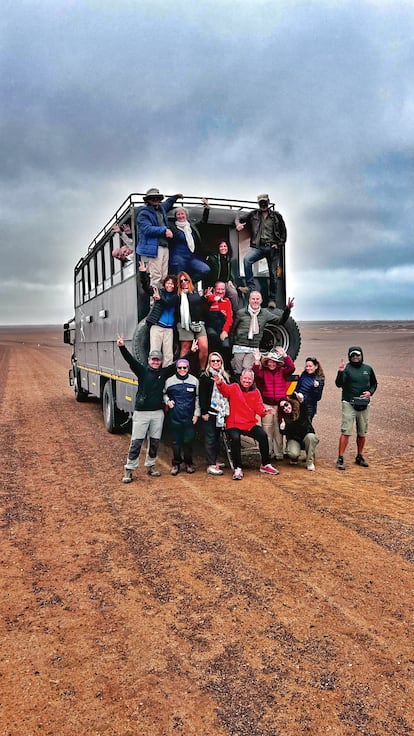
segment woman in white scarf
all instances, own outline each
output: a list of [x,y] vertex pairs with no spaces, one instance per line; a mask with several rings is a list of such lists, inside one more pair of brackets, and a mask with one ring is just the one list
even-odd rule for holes
[[[201,244],[201,238],[196,226],[192,226],[188,219],[188,212],[184,207],[180,207],[175,210],[175,223],[172,228],[173,238],[169,245],[170,250],[169,263],[169,269],[171,273],[177,273],[180,271],[186,271],[191,277],[194,282],[205,279],[210,271],[210,268],[205,261],[196,254],[196,250]],[[197,225],[208,221],[209,211],[208,200],[203,199],[204,211],[202,219]]]
[[195,290],[192,280],[187,272],[181,271],[177,277],[177,291],[179,298],[179,303],[176,317],[178,334],[180,342],[180,355],[184,356],[191,348],[193,340],[197,340],[198,344],[198,351],[200,370],[204,370],[207,362],[208,352],[208,340],[204,322],[208,307],[208,302],[206,298]]

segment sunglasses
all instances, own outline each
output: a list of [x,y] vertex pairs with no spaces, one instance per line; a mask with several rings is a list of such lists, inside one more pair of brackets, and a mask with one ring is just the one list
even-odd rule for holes
[[288,405],[289,407],[289,403],[287,402],[282,402],[284,403],[280,403],[280,407],[283,409],[287,407]]
[[211,361],[209,362],[214,363],[220,363],[223,361],[220,359],[211,359]]
[[177,370],[188,370],[188,366],[187,366],[181,365],[183,366],[177,366]]
[[185,278],[181,278],[180,281],[180,283],[188,283],[189,281],[189,279]]

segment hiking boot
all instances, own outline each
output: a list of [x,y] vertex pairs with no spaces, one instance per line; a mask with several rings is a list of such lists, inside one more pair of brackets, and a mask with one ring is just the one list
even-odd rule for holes
[[307,464],[307,470],[310,471],[315,471],[315,464],[312,462]]
[[235,468],[232,478],[234,479],[232,480],[241,480],[243,477],[243,473],[241,468]]
[[188,474],[192,474],[195,473],[196,469],[194,465],[190,464],[189,463],[186,467],[186,471]]
[[128,483],[132,482],[132,472],[134,472],[130,469],[126,469],[125,467],[124,471],[124,475],[122,479],[123,484],[124,483]]
[[161,476],[161,473],[157,470],[156,470],[155,466],[149,466],[147,471],[147,475],[153,477],[157,477]]
[[279,471],[269,463],[268,464],[260,466],[260,471],[261,473],[265,473],[275,475],[279,474]]
[[178,465],[173,465],[171,469],[170,473],[172,476],[176,476],[180,471],[180,466]]
[[343,456],[338,456],[336,463],[336,468],[339,470],[345,470],[345,467],[344,460]]
[[362,454],[358,454],[355,459],[355,463],[360,466],[363,467],[369,467],[368,463],[367,463]]
[[218,476],[219,475],[223,475],[223,470],[217,465],[209,465],[207,469],[207,474],[210,474]]

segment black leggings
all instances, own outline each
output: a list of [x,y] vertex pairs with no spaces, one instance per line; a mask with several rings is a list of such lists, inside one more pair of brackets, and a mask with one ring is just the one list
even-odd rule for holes
[[261,458],[261,464],[266,466],[269,462],[269,445],[267,435],[261,426],[257,425],[250,430],[240,430],[236,428],[227,429],[227,433],[230,439],[231,445],[231,450],[234,467],[242,467],[241,454],[241,435],[249,436],[258,441]]

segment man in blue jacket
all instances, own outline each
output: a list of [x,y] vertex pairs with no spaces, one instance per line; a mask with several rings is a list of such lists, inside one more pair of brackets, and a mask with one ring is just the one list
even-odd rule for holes
[[343,359],[339,366],[335,382],[336,386],[342,389],[342,422],[336,466],[338,470],[345,470],[344,458],[343,456],[352,433],[354,420],[357,428],[357,454],[354,462],[361,467],[369,467],[363,455],[363,451],[368,427],[369,403],[371,397],[377,389],[377,380],[373,368],[363,362],[363,355],[362,348],[358,346],[351,346],[348,351],[348,364]]
[[154,288],[160,288],[163,281],[168,273],[168,264],[169,256],[168,239],[173,238],[173,234],[169,226],[167,214],[172,208],[177,199],[183,196],[181,192],[166,199],[163,204],[164,195],[156,188],[150,188],[143,198],[145,205],[139,208],[136,219],[139,240],[136,251],[147,266],[150,274],[150,285]]

